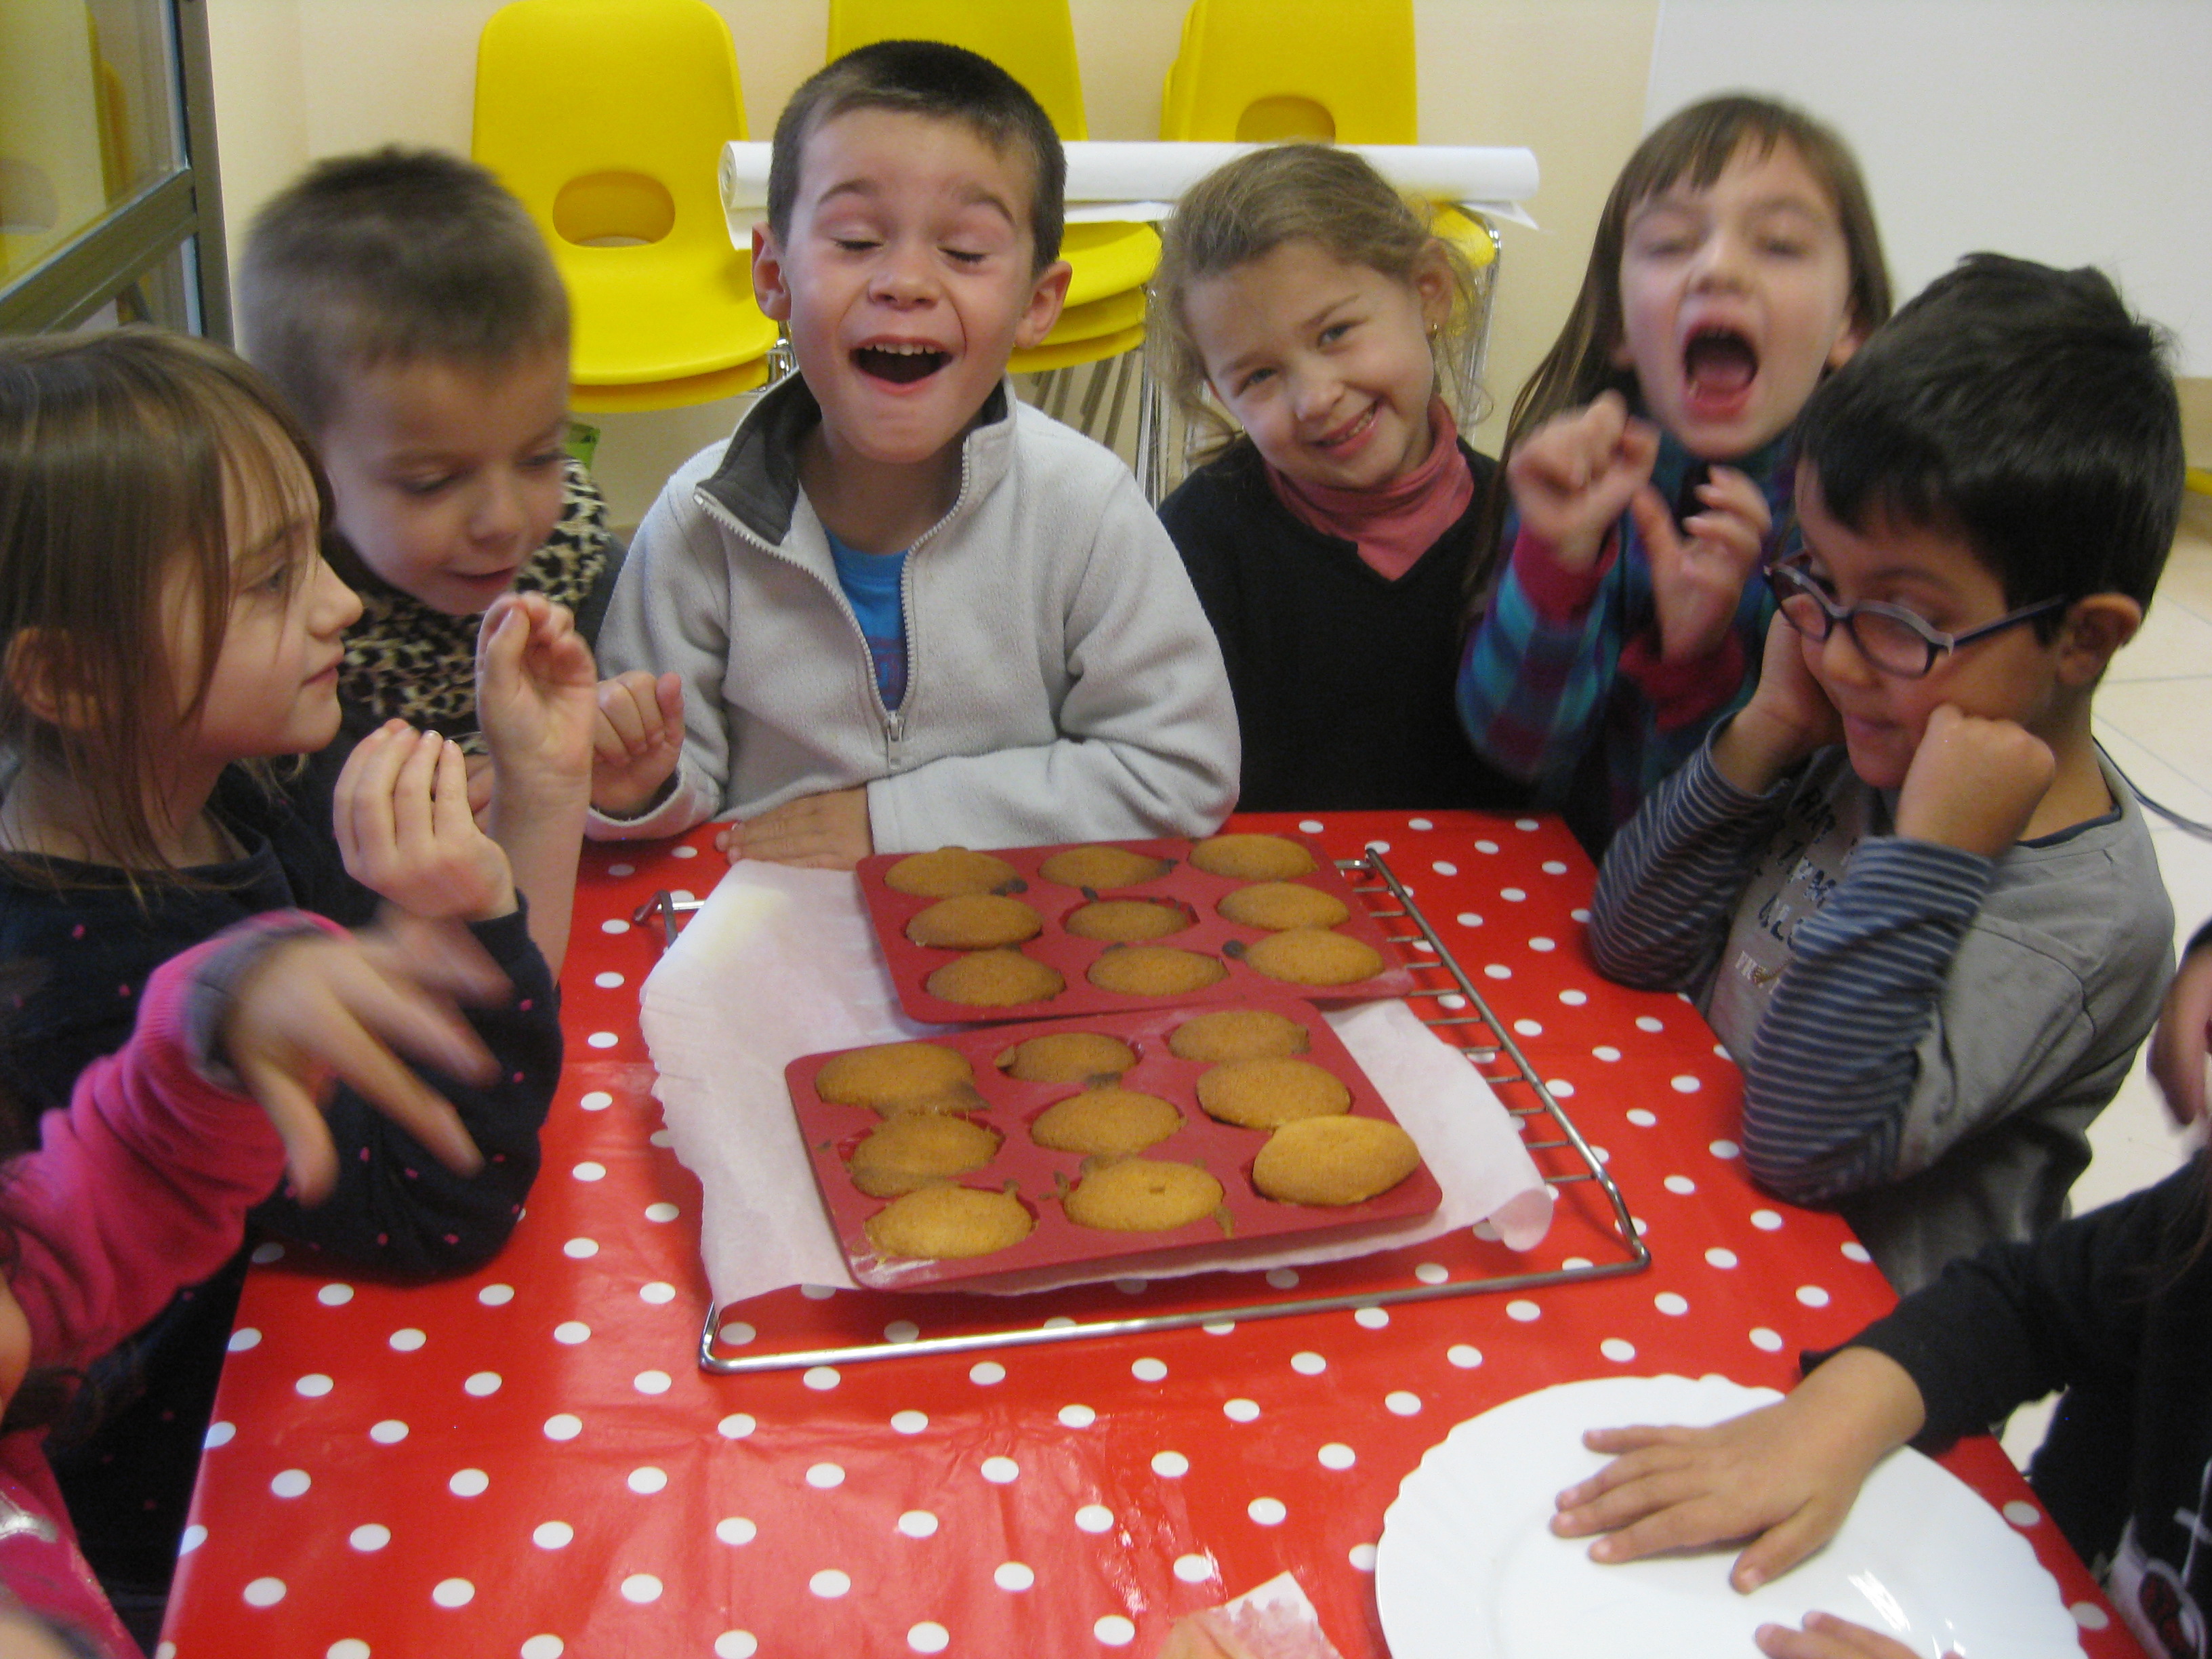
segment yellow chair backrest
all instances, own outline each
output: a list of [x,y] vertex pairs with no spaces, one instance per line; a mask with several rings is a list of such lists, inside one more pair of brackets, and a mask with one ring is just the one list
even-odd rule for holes
[[1165,139],[1248,143],[1301,138],[1349,143],[1409,144],[1418,142],[1418,100],[1413,0],[1194,0],[1186,15],[1179,54],[1169,73],[1164,94],[1161,136]]
[[996,63],[1023,84],[1042,106],[1062,140],[1082,140],[1087,137],[1074,36],[1067,0],[830,0],[827,58],[833,60],[857,47],[885,39],[928,40],[964,47]]
[[721,145],[747,137],[734,50],[726,26],[706,0],[514,0],[487,22],[479,43],[472,150],[525,203],[558,254],[562,246],[678,239],[727,243],[716,177]]

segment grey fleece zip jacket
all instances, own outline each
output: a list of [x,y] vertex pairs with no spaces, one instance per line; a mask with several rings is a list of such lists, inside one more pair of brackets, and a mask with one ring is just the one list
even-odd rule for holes
[[592,815],[591,834],[600,839],[672,836],[708,817],[750,817],[793,798],[866,785],[873,844],[879,852],[1208,833],[1233,806],[1240,761],[1237,720],[1219,649],[1171,542],[1117,457],[1018,400],[1003,383],[962,444],[962,483],[954,507],[913,545],[902,576],[909,677],[901,708],[884,708],[865,639],[838,583],[823,527],[798,482],[798,442],[820,414],[802,379],[793,375],[763,395],[728,442],[703,449],[675,474],[638,530],[599,637],[600,672],[675,672],[684,679],[685,741],[673,792],[637,818]]

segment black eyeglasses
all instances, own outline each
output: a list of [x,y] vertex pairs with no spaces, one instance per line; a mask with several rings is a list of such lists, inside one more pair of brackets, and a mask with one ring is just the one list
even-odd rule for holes
[[1808,569],[1794,562],[1770,565],[1764,573],[1784,617],[1800,634],[1814,641],[1825,641],[1838,624],[1845,629],[1860,654],[1878,671],[1906,678],[1925,678],[1943,656],[1971,643],[2063,607],[2068,601],[2057,597],[2014,611],[1992,622],[1960,634],[1946,634],[1905,608],[1881,601],[1866,601],[1846,607],[1834,603]]

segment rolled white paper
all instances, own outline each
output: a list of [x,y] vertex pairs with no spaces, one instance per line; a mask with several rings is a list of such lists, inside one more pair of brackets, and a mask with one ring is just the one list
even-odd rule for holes
[[[1078,141],[1066,143],[1069,221],[1158,221],[1170,214],[1176,198],[1200,179],[1235,157],[1264,146],[1225,143]],[[1347,145],[1400,191],[1433,201],[1451,203],[1489,216],[1534,224],[1518,204],[1536,193],[1539,167],[1532,150],[1516,147]],[[727,229],[734,245],[749,249],[753,226],[764,216],[771,146],[767,143],[731,142],[723,148],[719,176]]]

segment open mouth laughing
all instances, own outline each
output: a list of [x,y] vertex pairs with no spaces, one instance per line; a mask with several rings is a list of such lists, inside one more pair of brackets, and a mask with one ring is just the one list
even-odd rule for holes
[[1684,348],[1684,380],[1692,404],[1712,406],[1730,404],[1748,392],[1759,368],[1758,354],[1751,342],[1739,331],[1723,327],[1702,327],[1693,331]]
[[921,343],[878,343],[860,346],[853,352],[853,360],[860,372],[876,379],[899,385],[916,383],[936,373],[951,359],[948,352]]

